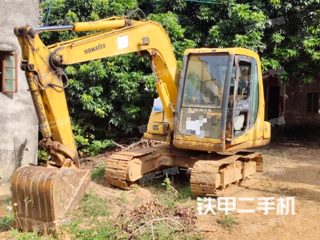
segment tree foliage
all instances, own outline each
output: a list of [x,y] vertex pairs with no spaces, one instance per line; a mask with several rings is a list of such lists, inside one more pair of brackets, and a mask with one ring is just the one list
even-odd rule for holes
[[[319,61],[320,54],[319,50],[320,0],[314,0],[227,0],[211,1],[216,3],[199,3],[195,1],[175,0],[143,0],[140,6],[149,12],[156,13],[160,13],[170,11],[178,15],[179,22],[182,27],[186,29],[185,36],[197,43],[197,47],[239,47],[248,48],[258,52],[262,59],[263,71],[272,68],[284,67],[285,71],[279,78],[280,81],[298,81],[302,83],[308,83],[318,77]],[[285,23],[280,25],[273,24],[270,28],[270,21],[282,17],[284,18]],[[248,33],[244,30],[247,25],[255,25]]]
[[[66,93],[70,114],[73,120],[73,129],[76,141],[79,147],[88,152],[97,153],[96,148],[101,149],[111,145],[110,139],[116,140],[121,137],[134,134],[140,135],[138,126],[146,124],[153,104],[153,99],[157,97],[156,89],[154,84],[155,80],[147,58],[140,57],[133,53],[78,64],[66,67],[65,70],[71,81]],[[59,25],[82,21],[91,21],[116,16],[123,16],[133,9],[138,8],[138,2],[130,0],[116,0],[112,1],[102,0],[56,0],[53,5],[49,19],[50,25]],[[174,52],[180,63],[185,49],[196,46],[194,42],[184,38],[184,30],[177,22],[177,15],[170,13],[163,13],[159,14],[151,14],[148,18],[163,24],[171,40]],[[93,32],[79,32],[62,31],[41,33],[41,37],[45,44],[51,44],[91,34]],[[45,1],[41,6],[45,9],[50,6],[51,1]]]
[[[49,25],[59,25],[82,21],[91,21],[114,16],[122,16],[139,7],[145,12],[149,19],[161,23],[168,33],[180,67],[184,50],[193,47],[240,47],[252,49],[260,55],[262,60],[263,70],[281,67],[286,71],[278,77],[280,81],[297,81],[301,83],[308,83],[319,77],[320,43],[320,0],[220,0],[213,3],[200,3],[195,1],[177,0],[55,0],[49,18]],[[146,124],[150,112],[153,99],[157,96],[154,85],[154,79],[147,59],[134,54],[106,58],[72,66],[68,66],[65,70],[70,77],[70,86],[67,90],[67,96],[77,141],[79,145],[90,146],[94,143],[103,148],[111,142],[104,139],[115,139],[121,136],[138,133],[138,126]],[[50,44],[91,34],[93,32],[74,32],[63,31],[42,33],[41,37],[46,44]],[[278,25],[270,24],[272,20],[283,17],[285,23]],[[46,13],[52,0],[48,0],[41,5]],[[249,31],[244,27],[253,26]]]

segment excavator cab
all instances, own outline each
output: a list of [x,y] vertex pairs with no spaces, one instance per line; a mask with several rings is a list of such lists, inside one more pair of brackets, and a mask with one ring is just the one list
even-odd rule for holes
[[259,57],[255,52],[245,49],[237,48],[231,49],[190,49],[186,51],[180,80],[178,101],[176,111],[176,117],[180,121],[176,121],[173,144],[178,148],[206,151],[221,152],[239,149],[257,146],[264,145],[270,141],[268,134],[263,134],[270,131],[270,126],[264,122],[264,110],[263,87],[260,62]]

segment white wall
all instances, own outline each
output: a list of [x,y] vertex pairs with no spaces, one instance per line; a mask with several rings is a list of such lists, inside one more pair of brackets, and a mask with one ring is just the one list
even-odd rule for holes
[[24,73],[20,69],[21,53],[20,46],[13,32],[14,26],[24,26],[28,24],[32,26],[39,26],[39,0],[0,0],[0,51],[11,51],[18,54],[18,93],[4,94],[0,92],[0,184],[9,182],[12,175],[16,167],[28,163],[32,163],[37,164],[38,134],[38,119],[32,101]]

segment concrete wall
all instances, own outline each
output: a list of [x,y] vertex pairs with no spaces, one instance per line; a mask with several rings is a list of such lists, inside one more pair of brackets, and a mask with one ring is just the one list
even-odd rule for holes
[[18,54],[18,93],[4,94],[0,92],[0,179],[0,184],[9,182],[15,168],[26,163],[32,163],[37,164],[38,122],[36,114],[28,88],[24,73],[20,69],[21,53],[20,46],[15,35],[13,33],[14,26],[23,26],[28,24],[32,26],[39,26],[39,0],[0,0],[0,51],[9,51]]

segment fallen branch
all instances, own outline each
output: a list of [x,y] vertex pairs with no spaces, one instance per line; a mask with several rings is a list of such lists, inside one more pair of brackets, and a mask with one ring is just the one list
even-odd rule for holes
[[126,149],[127,150],[128,150],[137,145],[144,141],[143,137],[141,140],[128,146]]
[[113,144],[125,150],[126,151],[127,151],[140,144],[141,143],[146,143],[148,148],[150,145],[150,143],[152,147],[154,143],[165,144],[165,142],[153,140],[149,140],[142,138],[141,137],[140,141],[136,142],[132,144],[127,147],[125,147],[115,142],[113,142]]
[[167,218],[160,218],[151,220],[145,223],[131,234],[129,237],[129,240],[132,238],[135,233],[139,231],[144,227],[151,223],[164,220],[168,220],[175,223],[179,225],[183,230],[184,232],[185,228],[182,225],[182,224],[175,220],[171,218],[165,217]]
[[113,141],[113,144],[123,149],[127,149],[127,148]]

